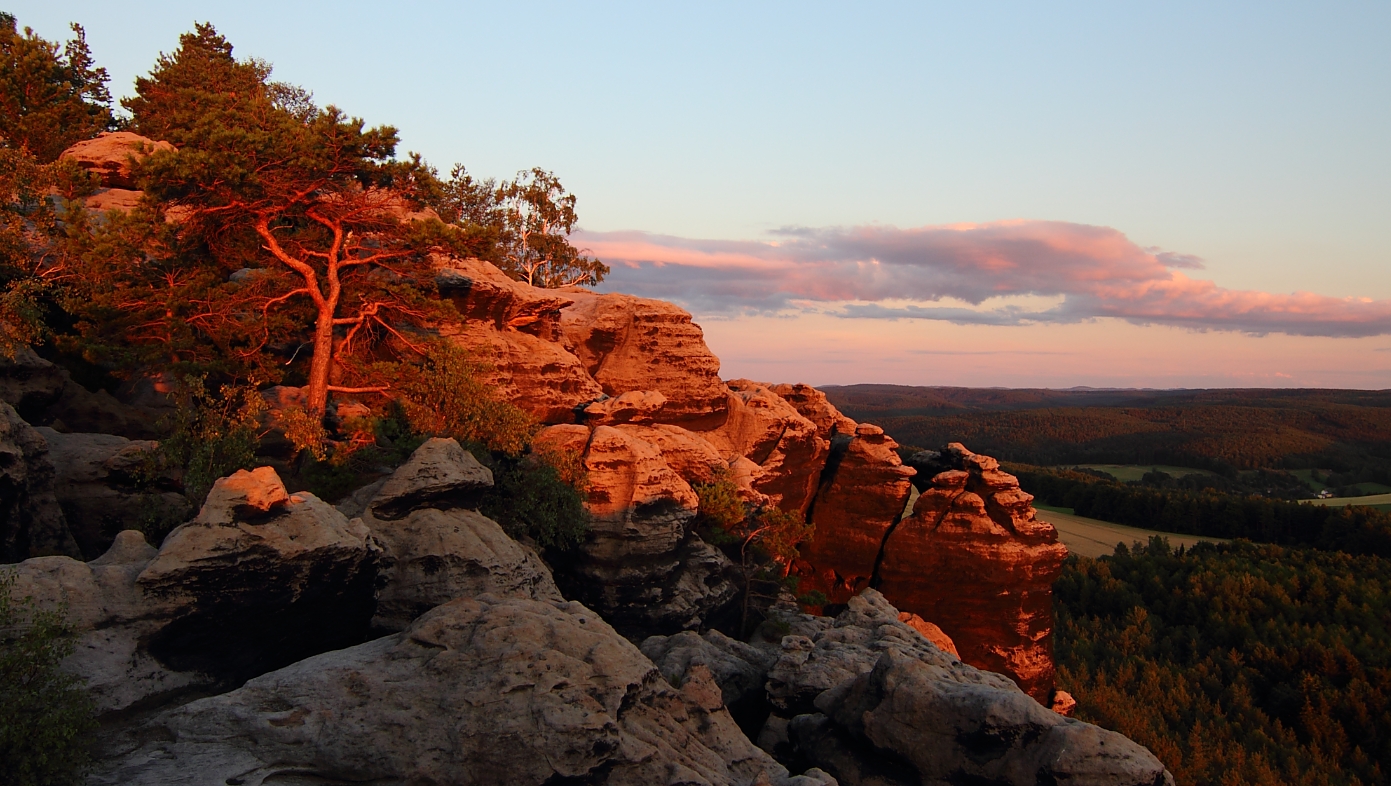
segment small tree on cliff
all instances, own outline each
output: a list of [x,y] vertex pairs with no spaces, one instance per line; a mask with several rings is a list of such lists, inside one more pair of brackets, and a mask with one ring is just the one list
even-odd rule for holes
[[588,256],[569,241],[578,219],[575,209],[576,197],[566,191],[555,175],[540,168],[519,172],[515,180],[497,186],[495,214],[501,223],[502,269],[515,279],[540,287],[553,288],[576,285],[593,285],[601,282],[610,271],[601,261]]

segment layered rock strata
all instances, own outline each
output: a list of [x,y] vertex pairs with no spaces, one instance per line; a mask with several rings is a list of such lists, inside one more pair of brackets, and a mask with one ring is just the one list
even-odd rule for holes
[[913,456],[913,462],[932,482],[917,499],[912,513],[888,534],[878,572],[879,589],[905,611],[916,613],[939,626],[953,639],[963,659],[975,666],[1011,675],[1025,691],[1047,706],[1053,689],[1052,632],[1052,587],[1067,553],[1052,525],[1035,518],[1030,496],[1019,488],[1016,478],[999,470],[998,462],[954,443],[942,451]]

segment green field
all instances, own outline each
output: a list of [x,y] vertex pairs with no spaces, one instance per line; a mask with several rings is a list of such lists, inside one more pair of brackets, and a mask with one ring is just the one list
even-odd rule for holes
[[1075,515],[1069,509],[1035,504],[1037,518],[1053,525],[1058,532],[1059,538],[1072,554],[1094,558],[1112,555],[1118,542],[1130,545],[1137,541],[1147,543],[1152,536],[1159,536],[1167,539],[1173,548],[1183,546],[1189,548],[1200,542],[1228,542],[1222,539],[1161,532],[1120,525]]
[[1080,469],[1088,469],[1104,472],[1122,482],[1139,482],[1146,473],[1153,471],[1159,471],[1174,477],[1181,477],[1194,474],[1211,475],[1216,474],[1206,470],[1164,465],[1132,465],[1110,464],[1083,464],[1075,466]]
[[1313,504],[1322,506],[1343,507],[1353,505],[1373,507],[1384,510],[1391,510],[1391,493],[1385,493],[1365,496],[1349,497],[1337,497],[1324,499],[1308,500],[1308,504]]

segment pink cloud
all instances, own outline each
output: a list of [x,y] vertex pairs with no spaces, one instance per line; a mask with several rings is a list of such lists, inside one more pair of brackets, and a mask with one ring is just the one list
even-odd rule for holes
[[[1211,281],[1190,278],[1178,269],[1201,268],[1201,260],[1193,256],[1140,247],[1116,229],[1060,222],[1019,220],[903,229],[884,226],[783,229],[766,242],[691,239],[638,232],[584,232],[578,242],[615,268],[609,282],[610,288],[682,302],[697,313],[767,313],[787,309],[794,300],[800,308],[830,307],[844,317],[934,319],[966,324],[1019,324],[1081,321],[1104,316],[1143,324],[1163,324],[1202,329],[1323,336],[1362,336],[1391,334],[1391,301],[1332,297],[1303,292],[1286,295],[1223,288]],[[988,308],[987,300],[1027,295],[1063,298],[1059,306],[1033,311],[1010,305]],[[933,305],[946,298],[964,301],[976,308]],[[911,302],[904,307],[879,305],[887,300]]]

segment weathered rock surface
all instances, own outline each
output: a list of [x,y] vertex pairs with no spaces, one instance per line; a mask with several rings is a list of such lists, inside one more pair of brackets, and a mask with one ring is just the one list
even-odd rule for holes
[[362,641],[372,616],[381,548],[362,521],[351,521],[307,491],[289,495],[271,467],[249,471],[244,470],[216,482],[197,518],[169,533],[155,558],[141,572],[135,583],[146,596],[178,606],[179,612],[147,640],[149,653],[174,670],[203,672],[235,682],[317,653]]
[[900,522],[886,539],[878,575],[880,590],[903,610],[916,613],[940,626],[953,640],[965,662],[1012,676],[1033,697],[1047,705],[1053,689],[1052,632],[1052,587],[1067,553],[1052,526],[1034,517],[1030,496],[1019,489],[1016,478],[998,470],[998,462],[954,444],[934,456],[914,456],[920,471],[931,472],[931,484],[918,499],[912,515]]
[[100,713],[136,707],[185,691],[217,684],[217,679],[201,672],[173,670],[152,656],[144,644],[148,638],[175,617],[188,611],[185,598],[156,598],[147,596],[136,580],[157,553],[138,531],[119,532],[107,554],[86,563],[67,557],[37,557],[0,570],[15,576],[14,595],[33,598],[42,609],[66,608],[66,619],[74,635],[74,651],[62,664],[63,669],[83,679]]
[[719,361],[705,344],[702,330],[692,322],[690,314],[671,303],[619,294],[598,294],[574,288],[565,291],[575,301],[562,309],[560,323],[567,345],[606,394],[613,397],[634,390],[656,391],[667,398],[656,420],[696,428],[718,425],[728,404],[724,385],[719,378]]
[[667,401],[665,396],[655,391],[629,391],[614,397],[606,397],[587,406],[583,412],[583,422],[590,426],[627,424],[650,425],[660,415]]
[[628,427],[599,426],[590,433],[582,426],[558,425],[541,432],[536,441],[551,447],[582,451],[589,484],[587,506],[593,518],[588,538],[575,552],[557,565],[557,579],[564,593],[597,610],[622,633],[638,637],[696,627],[707,621],[709,615],[730,603],[736,594],[733,567],[727,558],[690,531],[699,500],[689,484],[668,465],[658,447],[636,436]]
[[119,131],[102,133],[93,139],[77,142],[60,154],[60,159],[72,161],[85,170],[99,176],[102,186],[109,189],[135,189],[136,185],[133,175],[134,166],[139,161],[159,150],[174,150],[174,146],[168,142],[158,141],[130,132]]
[[1117,734],[1063,717],[1040,706],[1005,677],[975,669],[937,647],[900,619],[900,613],[877,592],[870,590],[850,599],[845,610],[834,619],[801,614],[793,604],[775,606],[772,619],[759,632],[790,631],[746,645],[687,633],[649,640],[642,645],[668,679],[679,685],[692,668],[707,668],[727,693],[746,701],[762,674],[767,698],[774,710],[759,737],[759,744],[796,768],[816,764],[844,784],[867,785],[985,783],[1029,785],[1044,783],[1125,784],[1140,786],[1173,783],[1161,763],[1142,747]]
[[455,599],[490,594],[496,597],[514,597],[558,601],[562,599],[547,567],[533,550],[509,538],[498,524],[475,511],[458,507],[481,489],[492,485],[492,475],[453,439],[432,439],[423,444],[404,465],[377,486],[375,496],[363,506],[362,521],[383,546],[382,583],[372,627],[399,632],[430,609]]
[[0,402],[0,562],[16,562],[30,557],[53,555],[78,556],[80,552],[68,528],[54,490],[55,471],[46,440],[8,404]]
[[871,585],[880,561],[886,537],[899,522],[911,490],[911,478],[916,472],[910,467],[903,466],[896,450],[898,444],[877,426],[861,423],[848,441],[837,440],[810,515],[815,528],[811,541],[803,545],[793,571],[802,578],[802,590],[818,590],[826,594],[829,603],[841,604]]
[[895,781],[899,783],[991,783],[1027,786],[1043,783],[1086,784],[1090,786],[1155,786],[1174,783],[1173,778],[1149,751],[1119,734],[1063,717],[1043,707],[1023,693],[958,678],[945,678],[944,668],[889,648],[879,657],[872,671],[822,694],[815,702],[823,714],[794,718],[789,728],[794,745],[811,761],[843,776],[841,782],[851,786],[869,780],[859,775],[887,758],[902,761],[916,778]]
[[783,384],[769,385],[770,390],[784,399],[800,414],[812,422],[817,428],[820,435],[826,440],[836,436],[854,435],[857,425],[855,421],[843,415],[827,398],[825,394],[813,387],[805,384]]
[[82,432],[116,434],[134,439],[143,439],[155,436],[155,426],[162,413],[158,407],[135,406],[122,402],[103,389],[93,393],[74,381],[68,371],[37,355],[26,347],[18,350],[14,359],[0,358],[0,399],[14,407],[25,420],[34,426],[50,426],[61,432]]
[[479,493],[493,486],[492,472],[481,464],[453,438],[431,438],[417,448],[406,462],[389,476],[368,505],[368,511],[378,519],[398,519],[412,511],[427,508],[442,510],[476,504]]
[[911,612],[900,612],[899,620],[915,630],[945,653],[958,658],[960,657],[953,641],[936,625]]
[[54,489],[69,529],[83,557],[93,559],[105,553],[119,532],[141,528],[148,518],[183,520],[191,513],[186,498],[178,492],[138,487],[139,474],[158,443],[151,441],[134,441],[111,434],[64,434],[47,427],[37,427],[48,444],[56,473]]
[[253,680],[232,693],[193,702],[157,717],[135,737],[144,743],[102,762],[91,783],[153,784],[187,782],[190,772],[206,783],[347,782],[489,784],[758,784],[801,786],[835,782],[825,776],[794,777],[744,737],[722,706],[719,689],[704,670],[696,666],[681,689],[672,689],[643,655],[581,604],[484,597],[454,601],[429,612],[403,633],[313,658]]
[[473,259],[442,259],[437,282],[443,295],[453,303],[465,320],[462,324],[441,326],[441,334],[473,353],[490,366],[483,377],[499,394],[546,423],[568,423],[574,421],[578,408],[603,396],[606,391],[592,378],[579,359],[565,347],[560,328],[560,309],[574,302],[568,295],[515,282],[491,264]]
[[729,462],[738,477],[742,468],[750,487],[783,510],[805,513],[810,505],[829,450],[829,443],[819,435],[815,425],[764,384],[747,380],[735,380],[728,383],[728,418],[720,428],[701,433]]

